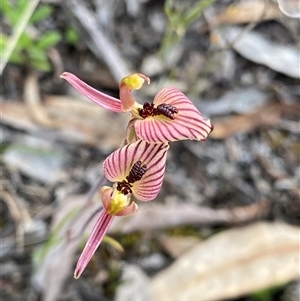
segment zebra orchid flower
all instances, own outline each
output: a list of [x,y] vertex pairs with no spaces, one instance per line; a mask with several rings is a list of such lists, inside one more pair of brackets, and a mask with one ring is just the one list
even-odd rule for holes
[[130,112],[132,116],[131,121],[127,129],[127,142],[129,143],[141,139],[151,143],[162,143],[188,139],[201,141],[206,140],[207,136],[214,129],[209,119],[203,117],[191,101],[180,91],[173,87],[168,87],[160,90],[155,97],[153,103],[145,103],[142,105],[135,101],[131,91],[140,89],[144,82],[150,83],[149,78],[142,74],[136,73],[125,77],[121,80],[120,87],[120,100],[96,90],[85,83],[71,73],[65,72],[60,76],[66,80],[75,88],[86,96],[91,100],[102,107],[115,112]]
[[167,150],[169,149],[168,143],[150,143],[140,140],[133,143],[128,144],[114,152],[104,161],[103,165],[104,173],[108,180],[114,182],[113,188],[105,186],[100,189],[100,194],[103,205],[103,210],[98,219],[93,229],[75,268],[74,277],[79,278],[102,241],[110,226],[113,220],[114,216],[126,216],[136,211],[138,207],[136,203],[131,200],[132,195],[142,201],[151,201],[156,197],[161,188],[165,171]]

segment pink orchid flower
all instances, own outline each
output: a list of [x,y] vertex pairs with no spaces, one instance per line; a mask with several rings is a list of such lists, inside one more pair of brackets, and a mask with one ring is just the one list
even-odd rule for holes
[[151,201],[156,197],[161,188],[165,171],[167,150],[169,149],[169,143],[150,143],[140,140],[133,143],[128,144],[114,152],[104,161],[103,165],[104,173],[108,180],[114,182],[113,187],[104,186],[100,190],[100,194],[103,205],[103,210],[96,223],[75,268],[74,277],[79,278],[102,241],[112,222],[114,216],[126,216],[136,211],[138,207],[136,203],[130,199],[132,195],[141,201]]
[[120,100],[96,90],[85,83],[71,73],[65,72],[60,76],[66,80],[75,88],[91,100],[102,107],[115,112],[130,112],[132,116],[130,124],[127,130],[127,143],[133,142],[140,139],[150,142],[158,143],[159,142],[169,142],[188,139],[201,141],[206,140],[208,134],[212,131],[213,127],[209,119],[204,118],[190,100],[180,91],[173,87],[168,87],[160,90],[156,95],[152,104],[146,103],[142,105],[136,102],[131,92],[140,89],[145,82],[150,83],[149,78],[142,74],[136,73],[125,77],[121,80],[120,87]]

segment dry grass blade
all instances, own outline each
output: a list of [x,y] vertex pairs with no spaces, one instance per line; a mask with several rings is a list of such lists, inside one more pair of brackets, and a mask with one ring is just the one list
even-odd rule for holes
[[[0,104],[2,123],[10,126],[14,128],[33,132],[41,130],[40,125],[44,126],[45,136],[51,133],[48,129],[55,129],[56,133],[55,137],[59,140],[62,140],[74,143],[79,143],[91,145],[105,149],[110,150],[118,148],[124,134],[120,129],[125,127],[128,117],[126,114],[117,114],[107,111],[88,102],[79,101],[73,98],[57,96],[49,96],[45,95],[45,100],[43,105],[41,104],[37,89],[36,83],[29,83],[29,84],[26,104],[12,101],[8,102],[4,102]],[[29,90],[33,88],[36,91]]]
[[276,125],[280,121],[280,117],[283,107],[279,105],[268,105],[261,108],[260,110],[250,114],[240,115],[236,116],[232,116],[228,118],[224,121],[218,121],[214,122],[214,131],[210,135],[211,138],[218,139],[224,139],[232,136],[238,133],[245,132],[250,132],[256,128],[263,126],[269,126]]
[[63,1],[62,4],[66,9],[70,13],[74,16],[76,20],[76,24],[83,37],[87,41],[88,45],[95,56],[106,63],[109,69],[117,82],[118,82],[125,76],[131,73],[123,58],[121,56],[117,48],[101,30],[99,26],[93,13],[87,9],[83,1],[75,0],[69,1]]
[[44,108],[41,104],[39,89],[37,74],[36,73],[32,73],[26,78],[25,82],[24,91],[24,99],[27,105],[29,114],[33,119],[34,121],[40,125],[47,127],[54,128],[58,127],[59,125],[56,120],[52,120],[47,114],[45,109]]
[[88,203],[91,200],[86,200],[85,196],[71,196],[63,202],[62,206],[54,213],[52,227],[52,234],[46,245],[39,251],[35,253],[36,269],[33,279],[36,286],[43,291],[43,301],[56,301],[60,295],[67,277],[69,277],[73,274],[72,267],[75,255],[82,236],[82,232],[88,224],[89,231],[93,224],[93,221],[88,223],[98,204]]
[[29,213],[23,204],[19,201],[18,197],[14,196],[14,197],[2,187],[1,186],[0,191],[2,199],[7,205],[14,221],[16,225],[16,238],[17,244],[20,249],[23,249],[24,245],[25,226],[31,224],[32,220]]
[[14,29],[13,35],[11,37],[3,54],[3,56],[0,61],[0,75],[2,75],[2,73],[8,61],[18,42],[21,35],[24,31],[27,25],[29,20],[38,4],[41,0],[31,0],[33,1],[28,1],[28,4],[24,12],[16,25]]

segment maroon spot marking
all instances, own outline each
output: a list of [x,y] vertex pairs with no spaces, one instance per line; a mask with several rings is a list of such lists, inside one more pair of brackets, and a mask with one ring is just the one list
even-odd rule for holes
[[154,109],[154,103],[150,104],[146,102],[145,104],[144,102],[143,108],[138,109],[139,114],[142,118],[146,118],[151,116],[155,116],[153,115]]
[[132,193],[132,185],[124,180],[121,182],[117,182],[117,190],[121,192],[125,195],[129,194],[127,193]]
[[117,190],[121,192],[125,195],[129,194],[127,193],[132,193],[132,189],[130,189],[134,186],[132,184],[142,179],[143,175],[145,174],[147,170],[147,166],[145,165],[141,166],[141,161],[137,161],[132,167],[130,171],[128,176],[126,176],[126,180],[124,180],[121,182],[117,182]]
[[178,109],[175,107],[165,103],[159,105],[155,108],[153,102],[152,104],[146,103],[144,103],[143,108],[138,109],[139,114],[142,118],[146,118],[152,116],[163,115],[173,120],[176,117],[173,115],[178,113]]

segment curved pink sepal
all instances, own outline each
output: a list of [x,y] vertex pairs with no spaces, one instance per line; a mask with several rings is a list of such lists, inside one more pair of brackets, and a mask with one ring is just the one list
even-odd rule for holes
[[95,89],[88,85],[73,74],[68,72],[64,72],[60,77],[68,81],[73,87],[92,101],[98,105],[104,108],[112,111],[117,113],[122,112],[121,107],[121,101],[118,99],[101,92]]
[[140,140],[133,143],[129,144],[114,152],[104,161],[103,165],[104,173],[107,179],[113,182],[121,182],[126,179],[132,169],[133,165],[139,161],[141,161],[141,166],[146,165],[147,169],[141,179],[132,184],[132,194],[138,199],[142,201],[149,201],[155,198],[160,190],[163,180],[165,170],[167,150],[169,149],[169,145],[166,143],[148,143],[142,140]]
[[135,125],[136,134],[139,138],[149,142],[169,142],[188,139],[193,140],[205,140],[210,132],[212,131],[212,126],[209,119],[203,118],[201,114],[193,104],[182,92],[175,88],[169,87],[170,88],[165,88],[159,91],[156,95],[153,102],[156,107],[161,104],[168,104],[178,109],[178,114],[174,113],[175,119],[170,119],[161,115],[146,118],[142,120],[140,119],[136,120]]
[[96,223],[82,252],[76,266],[74,274],[74,278],[78,279],[88,264],[97,249],[102,241],[107,231],[110,226],[113,219],[113,216],[108,214],[105,209],[103,209]]

